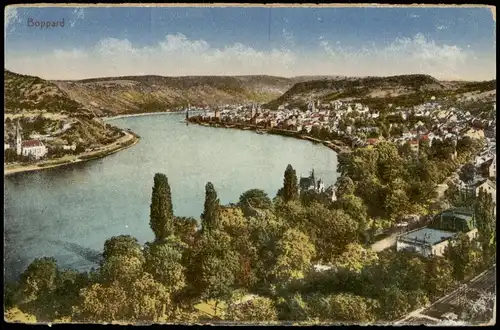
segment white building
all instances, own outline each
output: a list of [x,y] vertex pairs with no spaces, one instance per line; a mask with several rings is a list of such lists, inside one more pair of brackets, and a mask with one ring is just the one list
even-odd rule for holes
[[25,140],[27,141],[22,141],[22,155],[25,156],[32,156],[36,159],[39,159],[43,157],[47,154],[47,149],[46,147],[41,141],[37,140]]
[[409,249],[414,251],[426,257],[433,255],[442,256],[449,239],[453,237],[456,233],[432,229],[425,227],[407,233],[398,237],[396,244],[397,251]]
[[496,183],[488,179],[478,182],[475,186],[475,190],[477,196],[482,188],[486,193],[487,193],[491,195],[495,204],[496,204]]
[[416,229],[398,236],[396,242],[396,247],[397,251],[410,250],[420,254],[425,257],[434,256],[443,256],[445,250],[451,239],[455,237],[461,232],[463,232],[472,239],[477,235],[477,228],[475,228],[475,222],[473,214],[469,211],[457,208],[447,210],[434,217],[433,222],[427,227]]
[[20,130],[19,121],[16,128],[16,151],[18,155],[27,156],[31,156],[35,158],[35,159],[39,159],[43,157],[47,154],[47,149],[45,145],[41,141],[37,140],[30,140],[22,141]]
[[63,145],[63,150],[70,150],[74,151],[76,149],[76,145],[72,144],[74,145]]

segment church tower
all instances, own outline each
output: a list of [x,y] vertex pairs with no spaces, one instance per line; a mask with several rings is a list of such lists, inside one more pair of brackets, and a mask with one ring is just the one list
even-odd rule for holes
[[251,112],[251,119],[250,119],[252,124],[256,124],[257,110],[255,104],[252,103]]
[[17,155],[21,155],[22,151],[22,139],[20,131],[20,124],[18,119],[16,127],[16,151]]

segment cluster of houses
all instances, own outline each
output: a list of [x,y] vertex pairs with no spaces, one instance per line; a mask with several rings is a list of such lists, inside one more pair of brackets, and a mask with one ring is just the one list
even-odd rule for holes
[[[397,237],[396,246],[398,251],[409,249],[421,254],[426,257],[431,256],[442,256],[445,248],[453,238],[457,236],[460,232],[465,232],[471,239],[477,235],[477,229],[474,214],[472,210],[464,208],[451,208],[440,213],[434,217],[430,225],[403,234]],[[492,196],[493,202],[495,203],[494,214],[496,217],[496,143],[495,139],[486,138],[487,145],[480,154],[475,157],[475,176],[472,182],[464,182],[458,178],[456,179],[459,189],[468,190],[477,195],[481,189]]]
[[474,162],[475,170],[474,177],[472,182],[464,182],[458,178],[456,183],[457,183],[460,189],[465,190],[471,190],[477,195],[481,189],[492,195],[494,203],[496,203],[496,145],[493,140],[487,139],[489,143],[487,147],[482,150],[481,154],[477,155]]
[[[201,118],[208,119],[216,118],[222,122],[251,124],[267,128],[275,127],[289,130],[310,132],[315,125],[351,140],[353,146],[373,145],[384,139],[376,126],[341,125],[345,117],[364,119],[368,123],[376,121],[381,114],[368,108],[362,104],[337,101],[322,103],[318,101],[310,101],[306,111],[296,108],[289,108],[288,104],[279,105],[277,112],[262,108],[258,105],[225,107],[218,108],[213,112],[205,111]],[[482,189],[491,194],[496,204],[496,141],[494,137],[496,132],[496,121],[475,118],[470,112],[460,111],[453,107],[444,110],[433,96],[430,101],[410,109],[388,106],[389,110],[384,116],[400,116],[400,122],[404,122],[411,116],[420,120],[403,130],[401,134],[387,137],[390,141],[400,144],[408,143],[417,153],[420,139],[428,139],[431,145],[434,140],[450,139],[456,143],[460,137],[468,136],[472,139],[484,139],[488,145],[475,160],[477,174],[472,186],[476,194]],[[453,208],[439,213],[428,226],[407,232],[399,236],[396,241],[396,247],[398,251],[410,249],[426,256],[442,256],[445,248],[449,242],[461,232],[465,232],[470,237],[475,237],[477,233],[474,215],[470,210]],[[335,200],[335,192],[332,186],[325,189],[321,180],[316,180],[313,171],[309,177],[301,177],[299,184],[301,190],[312,190],[326,194]],[[471,183],[458,182],[461,188],[470,187]],[[473,128],[479,126],[489,128],[485,130]],[[366,138],[367,134],[377,138]]]
[[[325,103],[318,101],[308,102],[307,111],[303,111],[297,107],[291,108],[286,104],[279,106],[277,111],[262,109],[260,105],[225,106],[210,112],[205,109],[202,119],[209,119],[215,118],[223,122],[234,123],[246,123],[255,125],[265,128],[277,128],[310,133],[315,126],[321,129],[326,129],[330,132],[349,140],[354,147],[362,147],[368,145],[374,145],[384,139],[378,127],[372,124],[382,115],[377,111],[370,111],[369,107],[359,103],[351,103],[337,100]],[[401,121],[405,121],[411,116],[421,119],[410,127],[402,126],[402,124],[389,124],[390,135],[387,140],[400,144],[408,143],[417,152],[420,139],[428,139],[431,144],[433,140],[443,140],[449,138],[456,141],[463,136],[468,136],[474,139],[484,138],[486,136],[494,136],[496,124],[495,120],[483,120],[473,117],[470,112],[464,112],[452,107],[445,110],[432,96],[431,101],[408,109],[388,105],[389,111],[384,114],[385,117],[400,117]],[[473,123],[492,128],[486,131],[472,128]],[[345,124],[353,121],[355,119],[368,123],[363,126]],[[392,134],[393,127],[401,130],[402,134]],[[348,116],[351,120],[345,120]]]

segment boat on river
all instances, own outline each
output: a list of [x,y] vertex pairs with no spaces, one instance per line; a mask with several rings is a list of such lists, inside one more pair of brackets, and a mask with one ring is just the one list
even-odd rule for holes
[[256,130],[256,133],[259,134],[263,134],[266,132],[261,130]]

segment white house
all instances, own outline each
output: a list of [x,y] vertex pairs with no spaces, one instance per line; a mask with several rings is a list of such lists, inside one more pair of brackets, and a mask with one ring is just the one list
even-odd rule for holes
[[10,148],[10,145],[8,143],[4,143],[4,151]]
[[47,149],[46,147],[41,141],[37,140],[25,140],[27,141],[22,141],[22,155],[25,156],[32,156],[36,159],[39,159],[43,157],[47,154]]
[[496,178],[496,154],[493,158],[492,162],[489,167],[488,169],[489,173],[489,176],[492,177]]
[[397,251],[401,251],[407,249],[412,250],[426,257],[433,255],[442,256],[449,239],[453,237],[456,234],[453,232],[437,230],[424,227],[407,233],[397,238],[396,247]]
[[486,150],[486,151],[475,157],[475,165],[477,166],[481,166],[481,165],[495,157],[495,154],[491,152],[488,150]]
[[425,257],[434,256],[443,256],[445,249],[451,240],[463,231],[471,239],[477,236],[477,228],[475,228],[474,217],[470,211],[456,208],[444,211],[434,217],[433,221],[429,226],[413,230],[397,237],[396,244],[397,251],[410,250],[418,253]]
[[496,205],[496,183],[488,179],[487,179],[480,181],[475,185],[475,189],[476,195],[479,194],[480,189],[482,189],[486,192],[492,195],[493,199],[493,201]]
[[74,145],[63,145],[63,150],[73,150],[73,152],[76,148],[76,145],[72,144]]

